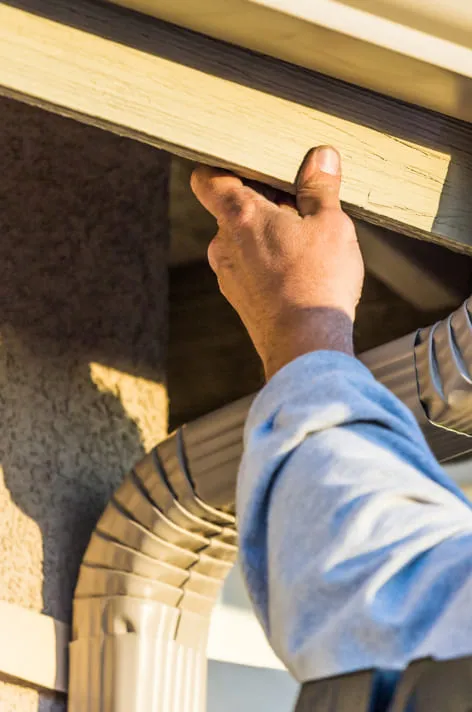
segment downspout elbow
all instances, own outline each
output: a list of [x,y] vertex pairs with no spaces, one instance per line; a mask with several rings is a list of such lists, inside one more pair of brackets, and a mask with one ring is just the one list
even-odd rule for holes
[[206,703],[206,647],[211,613],[223,582],[237,556],[237,538],[234,508],[235,479],[242,450],[242,432],[250,397],[178,430],[161,443],[127,475],[107,506],[93,533],[81,566],[73,604],[73,627],[70,653],[69,712],[202,712]]

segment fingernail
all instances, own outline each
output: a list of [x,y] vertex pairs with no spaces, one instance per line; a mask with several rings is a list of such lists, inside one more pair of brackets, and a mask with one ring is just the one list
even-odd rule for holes
[[315,158],[318,169],[322,172],[335,176],[339,174],[340,170],[340,158],[338,152],[334,149],[328,146],[323,146],[316,150],[315,154]]

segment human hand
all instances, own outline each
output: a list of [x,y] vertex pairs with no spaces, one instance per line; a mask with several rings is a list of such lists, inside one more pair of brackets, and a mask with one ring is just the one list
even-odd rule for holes
[[198,200],[217,219],[218,231],[208,249],[209,262],[217,277],[220,290],[240,316],[263,362],[267,378],[299,355],[319,349],[338,350],[353,355],[352,330],[356,307],[362,290],[364,268],[353,223],[340,207],[341,160],[334,148],[322,146],[309,152],[299,171],[296,187],[296,203],[287,196],[275,203],[246,185],[233,174],[203,166],[198,166],[192,174],[191,185]]

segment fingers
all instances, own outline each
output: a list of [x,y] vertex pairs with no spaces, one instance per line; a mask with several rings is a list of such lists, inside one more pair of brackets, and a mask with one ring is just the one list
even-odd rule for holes
[[[299,213],[303,216],[316,214],[322,208],[340,208],[339,194],[341,179],[341,159],[337,150],[329,146],[321,146],[310,151],[305,158],[298,173],[296,184],[296,203]],[[240,178],[228,172],[206,166],[200,165],[194,171],[191,178],[191,187],[197,198],[208,211],[220,222],[239,216],[251,198],[257,197],[265,203],[269,204],[268,200],[263,198],[260,191],[255,191],[245,185]],[[286,209],[291,207],[290,200],[275,199],[273,202]]]
[[191,178],[191,187],[196,197],[201,203],[217,220],[220,224],[225,221],[238,218],[241,214],[245,212],[245,208],[253,195],[257,195],[251,189],[244,185],[240,178],[228,172],[200,165],[193,172]]
[[239,227],[252,222],[255,217],[273,211],[279,203],[279,196],[281,192],[254,181],[244,182],[238,177],[232,173],[202,165],[199,165],[193,172],[191,178],[191,187],[196,197],[207,210],[217,219],[218,223],[231,222],[234,227]]
[[202,205],[218,220],[228,216],[235,210],[239,209],[244,197],[244,186],[241,180],[236,176],[228,172],[202,165],[198,165],[194,170],[191,177],[191,187],[195,195]]
[[340,208],[339,194],[341,181],[341,158],[337,150],[329,146],[321,146],[309,151],[300,168],[296,183],[296,199],[298,210],[303,217],[316,214],[321,209]]

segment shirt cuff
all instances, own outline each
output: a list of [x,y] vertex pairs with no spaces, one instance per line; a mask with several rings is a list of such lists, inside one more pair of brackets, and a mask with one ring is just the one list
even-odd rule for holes
[[281,406],[291,400],[298,400],[300,396],[309,392],[314,384],[322,379],[337,373],[351,376],[363,382],[375,380],[371,373],[356,357],[337,351],[320,350],[305,354],[296,358],[277,372],[263,388],[256,397],[251,406],[245,425],[245,443],[250,432],[263,423],[271,420]]

